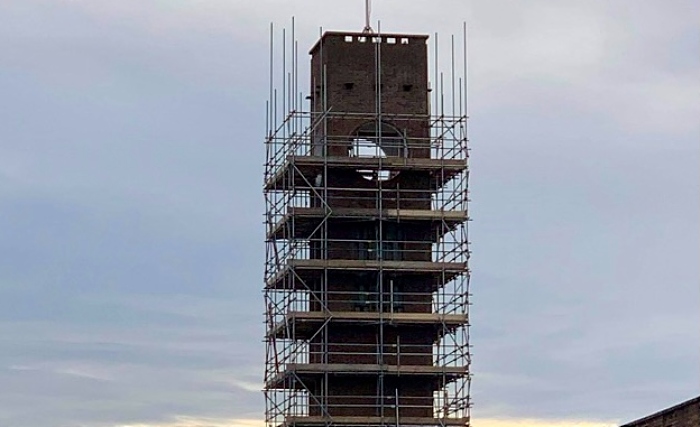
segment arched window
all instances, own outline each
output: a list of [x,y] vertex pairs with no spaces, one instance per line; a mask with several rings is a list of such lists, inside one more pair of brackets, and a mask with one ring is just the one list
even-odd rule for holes
[[[374,121],[366,123],[358,128],[355,132],[349,154],[352,157],[376,158],[399,157],[404,157],[406,152],[406,142],[404,137],[400,131],[391,125],[381,122]],[[385,181],[395,177],[397,173],[386,170],[364,170],[357,170],[366,180],[374,180]]]

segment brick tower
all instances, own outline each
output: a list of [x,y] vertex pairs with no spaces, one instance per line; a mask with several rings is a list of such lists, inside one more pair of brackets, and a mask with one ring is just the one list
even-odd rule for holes
[[297,98],[288,102],[292,110],[280,123],[269,125],[265,188],[267,207],[267,258],[265,284],[267,308],[267,365],[265,382],[268,426],[398,426],[468,425],[469,405],[468,288],[466,116],[460,100],[459,114],[446,114],[429,100],[427,35],[411,35],[326,32],[311,50],[310,112],[296,111]]

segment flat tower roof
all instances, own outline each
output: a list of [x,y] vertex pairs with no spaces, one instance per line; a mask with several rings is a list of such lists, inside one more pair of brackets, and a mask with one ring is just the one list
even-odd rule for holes
[[388,39],[394,39],[394,44],[409,44],[417,42],[421,42],[425,43],[429,36],[424,34],[410,34],[388,33],[347,32],[335,31],[326,31],[313,46],[308,53],[313,54],[320,46],[322,42],[328,38],[342,37],[349,42],[363,42],[363,40],[381,38],[382,42],[389,43]]

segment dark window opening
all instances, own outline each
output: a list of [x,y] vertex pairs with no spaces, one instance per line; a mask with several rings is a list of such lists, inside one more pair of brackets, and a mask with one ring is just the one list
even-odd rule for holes
[[373,300],[371,289],[371,286],[368,284],[361,284],[358,289],[358,292],[355,299],[354,306],[355,311],[363,311],[363,312],[376,310],[376,306]]
[[404,259],[405,252],[404,245],[406,238],[404,231],[398,224],[392,223],[385,223],[382,230],[381,246],[378,237],[379,233],[378,224],[373,224],[353,230],[351,236],[352,246],[356,255],[356,259],[363,260],[378,260],[382,259],[387,260],[399,261]]
[[389,279],[388,288],[385,299],[385,311],[394,312],[402,312],[405,310],[404,303],[405,298],[400,285],[393,279]]
[[405,92],[409,92],[413,89],[413,85],[411,84],[404,84],[403,87],[403,91]]
[[382,254],[381,255],[384,260],[391,260],[395,261],[402,260],[403,256],[400,245],[403,236],[402,229],[398,227],[398,224],[388,223],[384,225],[383,230]]
[[345,89],[348,90],[352,90],[354,87],[354,83],[345,83],[344,86]]
[[391,279],[389,286],[385,283],[386,290],[380,294],[376,290],[376,284],[372,283],[365,283],[358,285],[357,289],[354,293],[353,298],[353,311],[370,312],[378,312],[380,307],[383,312],[405,312],[405,299],[404,294],[399,288]]

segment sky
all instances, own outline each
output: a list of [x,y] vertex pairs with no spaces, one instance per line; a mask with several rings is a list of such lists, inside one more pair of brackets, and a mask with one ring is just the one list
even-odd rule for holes
[[[302,62],[321,29],[359,31],[364,25],[364,1],[201,0],[0,0],[0,427],[261,427],[264,404],[261,388],[264,365],[262,284],[264,245],[262,186],[269,23],[287,27],[295,15]],[[556,0],[424,1],[374,0],[373,17],[386,32],[460,34],[463,20],[469,25],[472,280],[473,412],[474,427],[612,427],[700,394],[700,167],[700,2],[692,0]]]

